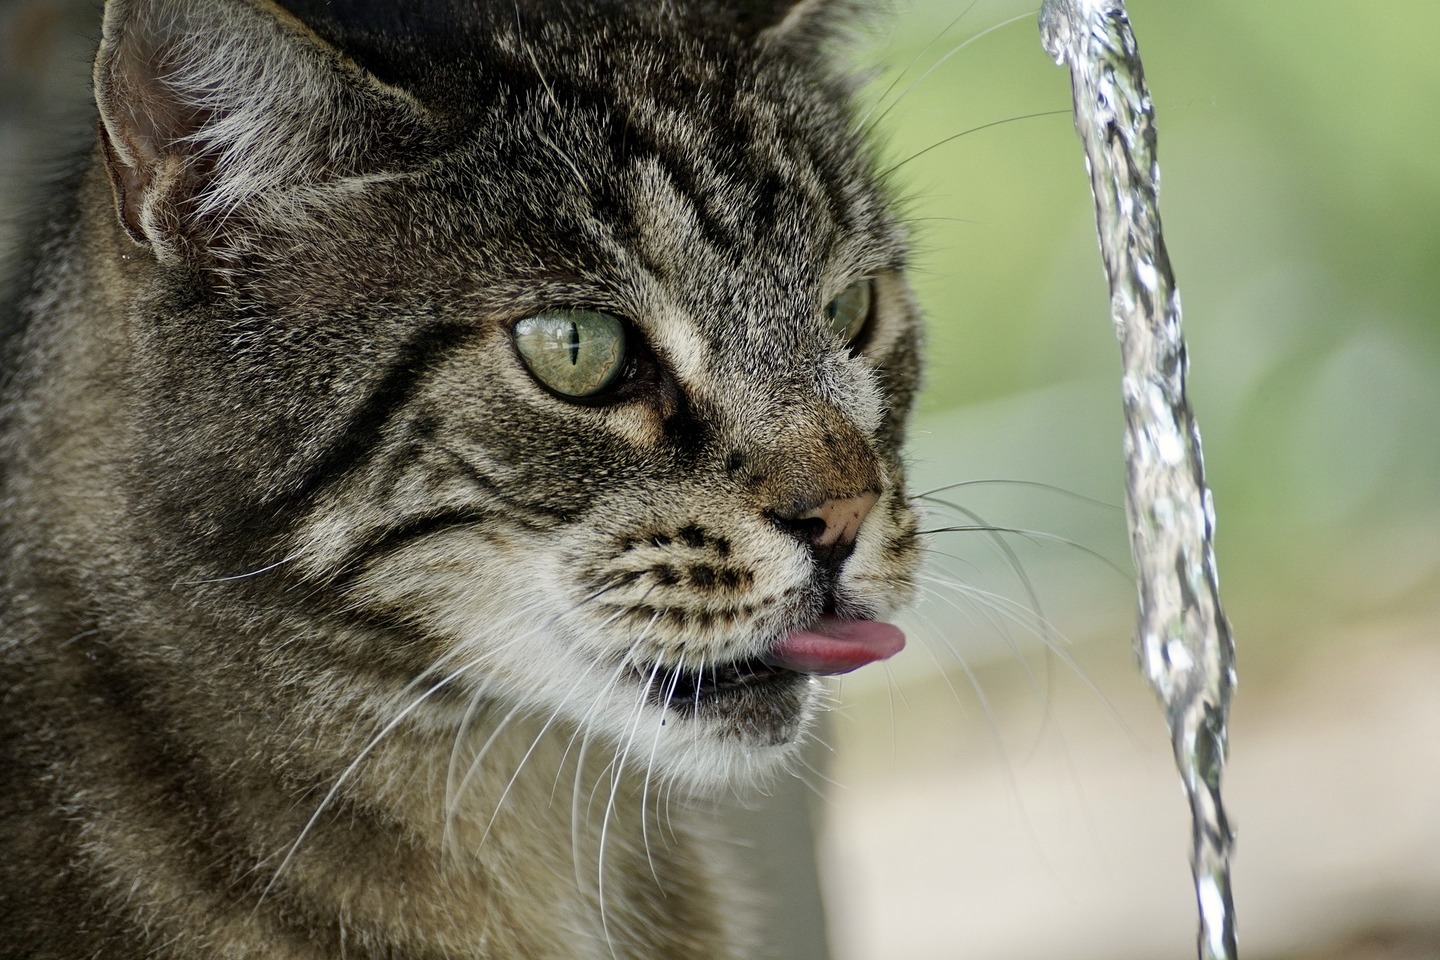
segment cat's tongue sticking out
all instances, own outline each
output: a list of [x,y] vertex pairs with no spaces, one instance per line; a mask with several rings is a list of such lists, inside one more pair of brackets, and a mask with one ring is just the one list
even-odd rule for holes
[[766,663],[806,674],[821,675],[843,674],[873,662],[887,659],[900,651],[906,645],[902,631],[892,624],[870,620],[846,620],[831,616],[823,616],[808,628],[794,631],[785,637],[762,658]]

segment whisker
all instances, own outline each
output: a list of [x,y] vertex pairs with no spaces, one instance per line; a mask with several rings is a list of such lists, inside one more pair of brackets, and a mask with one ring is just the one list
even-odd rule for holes
[[[797,763],[831,788],[846,791],[850,790],[848,786],[835,780],[816,768],[806,760],[801,751],[796,751],[793,755],[793,761]],[[816,791],[828,802],[834,802],[822,792]]]
[[[517,704],[492,729],[488,738],[471,759],[464,774],[456,784],[454,776],[465,733],[472,721],[474,714],[485,699],[482,693],[477,691],[467,706],[465,714],[457,730],[455,742],[452,748],[446,780],[447,784],[445,823],[443,832],[444,844],[448,846],[459,796],[463,794],[470,779],[490,750],[510,724],[525,708],[523,703]],[[569,698],[568,693],[551,715],[521,761],[497,804],[481,840],[482,844],[499,814],[499,808],[529,757],[545,732],[563,709]],[[526,637],[535,635],[554,626],[561,618],[574,612],[617,586],[612,584],[586,596],[569,607],[552,615],[512,642],[520,642]],[[557,787],[569,746],[557,766],[556,783]],[[601,625],[606,625],[624,613],[622,609]],[[619,668],[611,679],[612,683],[620,675]]]
[[[572,864],[577,889],[584,890],[586,885],[580,857],[581,847],[580,827],[582,820],[580,814],[580,797],[582,793],[582,781],[589,749],[590,741],[588,731],[580,735],[580,747],[576,757],[576,772],[572,786],[571,809],[571,830]],[[565,753],[568,757],[569,745]]]
[[518,779],[526,764],[559,714],[558,709],[549,715],[516,766],[509,780],[500,795],[479,841],[479,845],[483,846],[499,816],[504,803]]
[[[929,627],[934,638],[947,647],[966,675],[981,705],[983,715],[1004,774],[1007,790],[1021,815],[1021,821],[1032,845],[1049,871],[1054,873],[1054,865],[1044,853],[1045,848],[1037,834],[1021,793],[1013,764],[977,675],[930,617],[917,611]],[[1032,753],[1038,746],[1045,728],[1049,728],[1060,741],[1060,746],[1072,783],[1081,797],[1087,821],[1093,830],[1093,820],[1089,814],[1089,807],[1084,802],[1083,786],[1061,728],[1053,722],[1054,714],[1051,698],[1047,696],[1043,700],[1042,729],[1038,731],[1030,749]],[[1076,664],[1061,657],[1100,698],[1130,738],[1139,743],[1133,732],[1110,703]],[[1051,655],[1061,653],[1047,647],[1046,666],[1054,662]]]
[[[922,74],[908,85],[873,121],[872,127],[878,124],[923,81],[948,60],[972,44],[990,34],[1022,20],[1033,19],[1038,11],[1032,10],[1026,13],[1020,14],[992,26],[964,40],[941,57]],[[966,8],[961,15],[968,13],[970,8]]]
[[988,540],[1004,559],[1022,588],[1034,611],[1048,630],[1050,626],[1045,618],[1037,590],[1014,550],[991,524],[975,511],[950,503],[951,508],[977,525],[990,529],[984,530]]
[[291,844],[271,879],[262,890],[254,910],[259,909],[265,898],[293,859],[311,830],[338,795],[340,789],[350,778],[369,754],[395,729],[430,697],[468,670],[476,665],[472,662],[467,662],[434,684],[395,715],[359,752],[332,785],[297,837]]
[[283,558],[251,571],[219,577],[175,581],[175,587],[190,586],[237,581],[265,574],[292,562],[302,556],[304,551],[300,550]]
[[[459,798],[463,795],[470,778],[479,767],[485,757],[516,717],[524,711],[525,707],[524,703],[517,703],[492,729],[486,740],[471,759],[458,783],[454,785],[453,794],[447,792],[446,815],[443,835],[448,839]],[[458,737],[451,759],[451,766],[447,773],[447,786],[454,768],[460,745]],[[503,793],[490,820],[491,825],[504,798]],[[482,844],[489,831],[488,823],[485,834],[481,839]],[[470,713],[467,708],[467,720]]]
[[[975,611],[981,614],[989,625],[1003,640],[1006,647],[1020,664],[1037,695],[1043,699],[1046,695],[1045,687],[1035,675],[1018,644],[1003,621],[1008,620],[1038,634],[1031,623],[1024,619],[1022,613],[1034,614],[1027,610],[1020,612],[1005,610],[1001,605],[1002,600],[1008,599],[957,583],[927,578],[933,583],[948,587],[960,595],[976,601]],[[922,584],[922,588],[931,595],[940,599],[957,612],[965,613],[955,601],[931,586]],[[940,636],[941,642],[950,645],[948,637]],[[927,620],[934,628],[934,620]]]
[[934,632],[934,636],[950,654],[965,676],[975,696],[981,711],[981,715],[1002,766],[1008,789],[1016,803],[1023,809],[1018,782],[993,709],[988,696],[972,666],[960,652],[926,615],[921,614]]
[[660,666],[657,662],[637,696],[630,727],[611,767],[611,788],[602,817],[597,860],[597,893],[602,931],[613,955],[614,949],[609,926],[609,917],[605,894],[605,862],[610,823],[615,811],[615,805],[624,771],[633,746],[633,738],[643,714],[643,705]]
[[[457,768],[462,745],[468,737],[470,726],[484,699],[483,695],[477,690],[472,693],[460,723],[457,727],[446,770],[446,795],[444,805],[444,823],[442,829],[441,851],[450,850],[452,838],[452,827],[460,791],[455,782],[455,773]],[[508,716],[497,725],[490,738],[480,749],[482,754],[501,729],[508,725]]]
[[[808,789],[821,801],[827,805],[834,805],[835,799],[827,791],[821,788],[799,771],[792,770],[791,774]],[[836,787],[845,789],[843,785],[839,784],[820,774],[809,764],[796,754],[796,759],[809,773],[820,777]]]
[[626,654],[622,656],[605,683],[601,685],[599,691],[591,700],[590,705],[575,725],[561,758],[561,763],[557,769],[556,780],[551,792],[558,788],[560,772],[563,768],[563,763],[578,738],[582,737],[590,725],[591,718],[609,698],[615,685],[625,671],[630,668],[629,656],[634,650],[635,646],[633,643]]
[[921,499],[953,506],[949,501],[939,499],[935,495],[953,490],[976,486],[998,485],[1027,487],[1054,493],[1070,499],[1088,503],[1117,511],[1124,510],[1121,505],[1082,494],[1064,487],[1040,481],[999,478],[976,478],[944,484],[910,495],[910,499]]
[[907,224],[918,224],[932,222],[951,223],[972,226],[982,223],[982,221],[972,218],[941,215],[919,216],[906,216],[904,219]]
[[[654,772],[654,766],[661,733],[666,723],[666,712],[663,707],[658,717],[645,776],[642,783],[641,810],[642,841],[652,876],[658,885],[660,881],[653,859],[649,835],[649,826],[646,808]],[[677,669],[670,672],[670,683],[662,700],[668,709],[681,673]]]
[[[1070,641],[1044,616],[1021,602],[1002,594],[940,576],[936,574],[922,572],[916,577],[927,583],[949,588],[960,595],[976,601],[982,608],[1027,631],[1048,647],[1069,645]],[[1019,652],[1012,638],[1000,622],[990,619],[990,624],[1003,633],[1012,649]],[[947,597],[941,597],[958,612],[959,607]]]
[[[920,644],[922,648],[934,663],[936,670],[957,704],[964,711],[964,701],[959,692],[955,687],[948,671],[930,644]],[[963,666],[963,662],[958,653],[929,617],[917,609],[916,614],[926,621],[935,636]]]
[[879,172],[878,177],[883,179],[921,156],[962,137],[995,127],[1026,120],[1060,115],[1071,116],[1071,109],[1060,109],[1029,113],[1005,118],[977,125],[946,137],[914,153]]
[[[1138,744],[1141,742],[1125,719],[1096,682],[1067,648],[1073,645],[1072,641],[1059,632],[1047,620],[1043,631],[1020,614],[1027,613],[1038,621],[1043,619],[1013,599],[929,574],[921,574],[922,578],[934,584],[947,587],[961,594],[989,604],[997,604],[989,609],[1027,629],[1041,641],[1047,659],[1053,657],[1068,668],[1099,701],[1126,734]],[[1038,693],[1044,686],[1027,666],[1026,671]],[[927,585],[923,589],[953,606],[953,602]],[[1023,663],[1019,650],[1006,632],[1007,644]],[[948,640],[937,630],[936,637],[948,645]],[[1016,609],[1006,610],[1003,605],[1010,605]],[[1060,643],[1053,642],[1052,638],[1059,638]],[[934,630],[934,621],[929,621]]]
[[[1024,528],[1006,527],[989,524],[963,524],[916,531],[916,536],[932,536],[945,533],[982,532],[1020,536],[1033,542],[1047,541],[1072,548],[1100,562],[1121,577],[1128,583],[1133,584],[1135,579],[1130,572],[1102,553],[1073,539],[1048,532]],[[946,505],[958,511],[963,509],[947,503]]]
[[[862,130],[868,130],[867,122],[875,111],[885,100],[900,82],[915,66],[931,48],[973,10],[979,0],[973,0],[940,31],[926,43],[905,68],[897,73],[886,88],[875,99],[864,115],[858,121],[857,126]],[[902,93],[896,102],[906,94]]]

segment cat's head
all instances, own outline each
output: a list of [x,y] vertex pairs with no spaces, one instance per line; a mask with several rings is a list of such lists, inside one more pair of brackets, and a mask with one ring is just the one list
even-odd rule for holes
[[849,83],[830,65],[828,40],[845,19],[837,3],[638,3],[352,4],[352,12],[293,16],[262,0],[110,0],[96,75],[104,163],[116,198],[134,405],[133,473],[152,545],[199,579],[262,571],[211,591],[248,591],[340,628],[305,634],[316,670],[350,662],[428,702],[415,713],[439,718],[481,694],[625,746],[661,771],[694,784],[772,765],[800,735],[820,694],[815,677],[892,653],[897,635],[875,622],[909,597],[919,553],[899,448],[917,380],[917,317],[904,281],[905,240],[848,104]]

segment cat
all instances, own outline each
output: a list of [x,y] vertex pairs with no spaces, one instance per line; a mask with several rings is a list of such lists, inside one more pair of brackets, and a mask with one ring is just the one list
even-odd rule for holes
[[905,280],[906,231],[858,118],[838,45],[868,11],[844,0],[428,1],[108,0],[94,69],[95,145],[54,195],[2,327],[0,576],[0,955],[18,958],[737,958],[759,954],[702,800],[783,773],[825,697],[821,679],[894,655],[904,638],[883,620],[912,597],[921,551],[901,450],[919,378],[920,321]]

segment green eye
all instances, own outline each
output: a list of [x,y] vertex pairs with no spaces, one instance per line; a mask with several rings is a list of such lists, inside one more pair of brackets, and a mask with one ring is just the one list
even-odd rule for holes
[[848,342],[853,342],[863,330],[870,316],[872,303],[872,282],[867,279],[853,284],[828,304],[825,309],[826,317],[833,331]]
[[539,382],[559,394],[573,398],[590,397],[601,392],[613,382],[621,371],[625,357],[625,330],[621,320],[609,314],[593,310],[571,309],[550,312],[520,320],[513,328],[512,335],[518,351],[529,371]]

